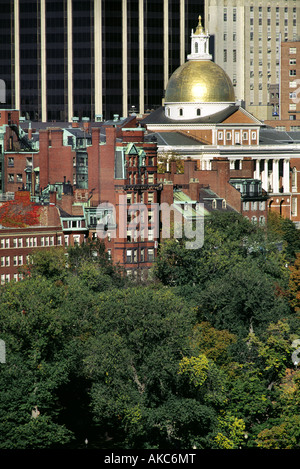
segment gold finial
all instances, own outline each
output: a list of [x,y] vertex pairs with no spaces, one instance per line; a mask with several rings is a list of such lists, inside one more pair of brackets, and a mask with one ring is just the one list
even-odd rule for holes
[[197,28],[195,32],[196,35],[204,33],[204,28],[203,28],[201,20],[202,20],[201,15],[199,15],[198,20],[199,20]]

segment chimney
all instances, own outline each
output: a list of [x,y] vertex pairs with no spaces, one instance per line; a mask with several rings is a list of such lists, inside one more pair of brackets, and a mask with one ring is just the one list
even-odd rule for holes
[[79,118],[77,117],[72,117],[72,126],[73,128],[77,128],[79,127],[79,123],[77,122],[79,122]]
[[86,131],[88,131],[89,127],[89,118],[87,117],[83,117],[82,119],[83,125],[83,129]]
[[28,137],[31,141],[32,137],[32,131],[31,122],[29,122],[28,129]]

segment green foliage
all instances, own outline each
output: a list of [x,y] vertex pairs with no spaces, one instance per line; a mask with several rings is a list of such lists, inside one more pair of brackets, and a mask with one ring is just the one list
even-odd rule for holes
[[[143,448],[176,449],[298,448],[299,442],[300,377],[292,362],[292,342],[300,336],[299,315],[299,263],[296,255],[298,234],[290,223],[280,218],[271,219],[267,229],[253,225],[237,213],[223,214],[215,213],[205,221],[205,243],[199,251],[185,249],[185,240],[168,239],[162,244],[157,261],[153,269],[154,280],[140,286],[125,277],[123,269],[113,264],[108,257],[103,242],[91,242],[69,248],[67,253],[57,248],[33,253],[33,263],[26,266],[25,279],[21,282],[0,286],[0,337],[6,344],[6,363],[0,363],[0,449],[78,448],[89,430],[95,448]],[[283,250],[278,249],[282,240]]]

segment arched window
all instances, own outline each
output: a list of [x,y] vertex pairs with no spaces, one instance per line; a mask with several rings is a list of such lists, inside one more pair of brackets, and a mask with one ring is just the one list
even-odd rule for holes
[[200,116],[201,114],[201,109],[199,108],[197,108],[197,116]]
[[196,42],[195,45],[195,52],[197,55],[198,51],[198,42]]
[[217,203],[216,199],[213,199],[212,204],[212,208],[215,209],[217,208]]
[[179,110],[179,115],[182,116],[183,116],[183,110],[181,107]]

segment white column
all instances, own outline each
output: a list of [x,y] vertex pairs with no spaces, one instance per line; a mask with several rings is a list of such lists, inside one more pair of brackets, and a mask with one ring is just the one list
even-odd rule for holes
[[67,71],[68,81],[68,121],[71,122],[73,115],[73,52],[72,29],[72,0],[68,0],[67,7],[67,49],[68,67]]
[[276,159],[274,160],[273,161],[273,172],[272,176],[273,182],[272,180],[273,189],[273,193],[279,193],[279,161],[280,160]]
[[128,112],[128,80],[127,63],[128,59],[127,50],[127,42],[128,44],[127,35],[127,0],[123,0],[122,3],[122,46],[123,44],[122,51],[122,77],[123,99],[123,116],[127,118]]
[[164,24],[164,89],[166,89],[169,77],[169,25],[168,4],[168,0],[164,0],[164,9],[163,13],[164,19],[163,18]]
[[185,0],[180,0],[180,64],[181,64],[185,63],[186,59],[185,54]]
[[46,82],[46,75],[47,77],[46,70],[46,9],[45,0],[41,0],[41,16],[40,20],[41,38],[41,104],[42,122],[47,122],[47,105]]
[[19,0],[15,0],[14,3],[14,56],[15,68],[14,72],[15,90],[15,101],[13,105],[15,109],[20,110],[20,57],[19,53],[20,49],[19,38]]
[[144,0],[139,0],[139,113],[144,115]]
[[95,63],[94,68],[95,98],[95,115],[103,115],[102,90],[102,0],[94,1],[94,59]]
[[283,192],[286,193],[290,192],[290,167],[289,160],[285,159],[283,163]]
[[264,169],[262,173],[262,188],[266,191],[268,191],[268,161],[266,158],[264,161]]
[[255,163],[254,178],[256,179],[260,179],[260,161],[261,160],[257,159],[256,158]]

